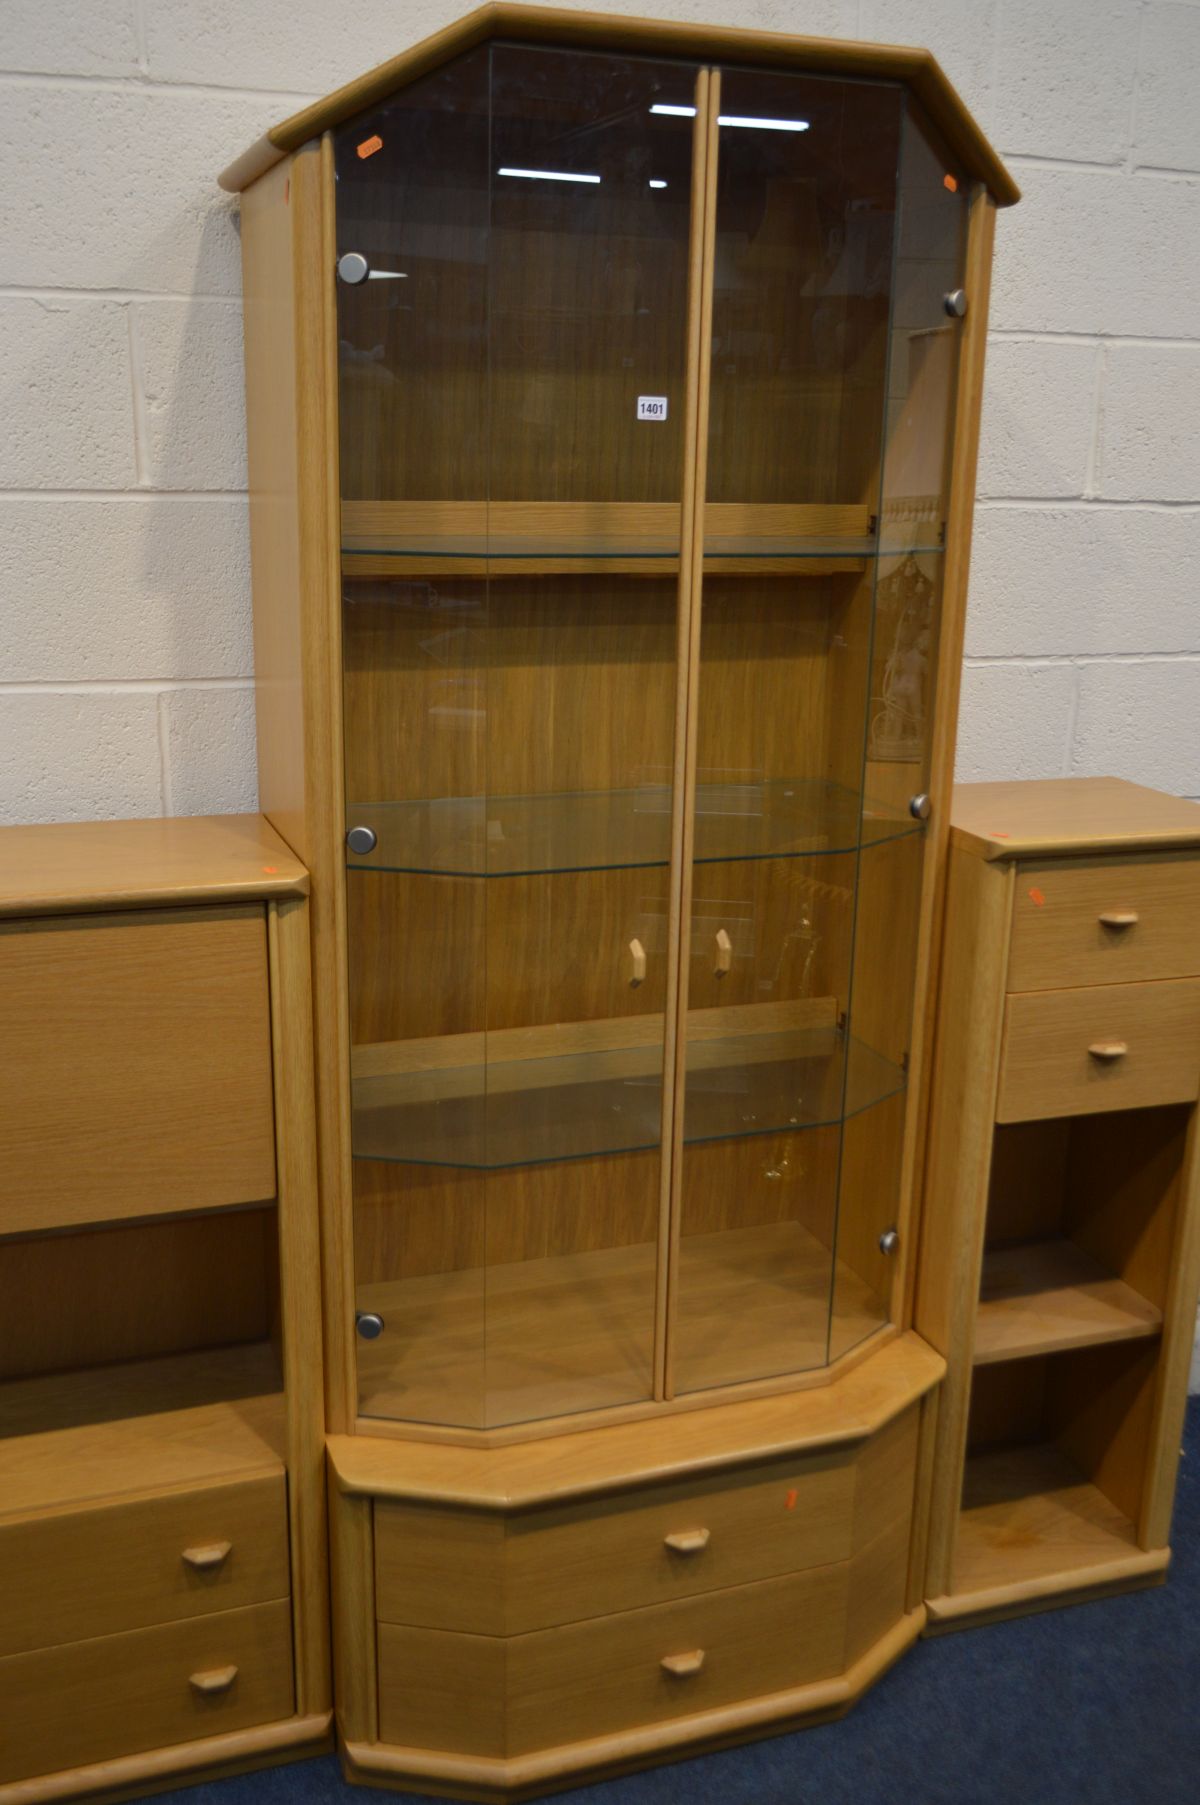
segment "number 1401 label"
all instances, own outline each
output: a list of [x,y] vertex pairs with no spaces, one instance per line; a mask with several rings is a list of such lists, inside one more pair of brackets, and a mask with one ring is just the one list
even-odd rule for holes
[[637,420],[666,421],[668,413],[668,398],[664,396],[645,396],[637,397]]

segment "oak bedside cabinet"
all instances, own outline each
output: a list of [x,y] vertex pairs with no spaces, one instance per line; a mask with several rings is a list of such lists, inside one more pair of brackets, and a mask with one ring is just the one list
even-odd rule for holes
[[954,793],[946,923],[917,1310],[917,1327],[949,1363],[937,1435],[927,1593],[931,1630],[1161,1581],[1169,1558],[1169,1530],[1200,1275],[1200,807],[1112,778],[960,786]]
[[320,1748],[330,1727],[318,1240],[312,1107],[307,874],[263,818],[242,817],[10,828],[0,831],[0,1462],[0,1801],[2,1805],[149,1789]]
[[221,177],[240,194],[262,809],[311,872],[338,1720],[351,1778],[488,1798],[522,1795],[842,1712],[922,1630],[926,1481],[942,1358],[911,1333],[912,1240],[926,1089],[925,1032],[946,836],[994,216],[1018,191],[927,52],[492,4],[275,128]]

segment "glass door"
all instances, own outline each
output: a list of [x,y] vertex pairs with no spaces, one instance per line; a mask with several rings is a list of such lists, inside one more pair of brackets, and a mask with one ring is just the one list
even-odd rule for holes
[[[899,646],[898,604],[883,587],[905,556],[889,537],[910,514],[899,503],[904,406],[924,414],[915,354],[907,377],[898,366],[921,304],[897,251],[898,172],[909,167],[903,90],[888,84],[723,70],[718,81],[715,204],[709,227],[713,288],[703,525],[703,587],[694,623],[698,687],[692,699],[684,917],[688,936],[681,1064],[684,1095],[675,1206],[670,1359],[676,1392],[756,1381],[821,1366],[888,1320],[888,1260],[877,1244],[898,1196],[923,828],[908,806],[925,769],[906,749],[927,743],[914,658],[884,650],[879,618]],[[902,769],[878,699],[886,689],[894,712],[907,708]],[[920,257],[913,217],[901,192],[900,229]]]
[[663,1081],[675,1023],[682,719],[676,722],[694,134],[697,72],[680,65],[495,42],[446,65],[336,132],[347,913],[352,1067],[355,1280],[360,1411],[371,1416],[479,1429],[647,1400],[662,1389],[665,1159],[673,1092]]
[[[952,159],[934,141],[908,100],[901,128],[876,562],[863,790],[871,807],[902,817],[915,806],[906,834],[871,844],[865,835],[859,861],[852,989],[854,1033],[893,1069],[907,1070],[912,1033],[927,848],[922,803],[929,786],[958,361],[963,314],[968,195]],[[910,1097],[901,1091],[868,1112],[848,1113],[844,1128],[830,1359],[837,1358],[884,1318],[893,1267],[886,1247],[900,1211],[906,1133],[912,1134]]]

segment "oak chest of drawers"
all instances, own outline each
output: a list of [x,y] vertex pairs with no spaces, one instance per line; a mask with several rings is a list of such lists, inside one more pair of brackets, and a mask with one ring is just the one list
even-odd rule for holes
[[1163,1578],[1200,1274],[1200,1133],[1200,808],[1112,778],[959,787],[955,797],[916,1326],[949,1360],[934,1475],[927,1598],[931,1629],[1093,1596]]
[[0,1040],[6,1060],[0,1102],[0,1800],[3,1804],[156,1787],[320,1747],[330,1727],[315,1185],[309,1071],[307,875],[266,823],[254,816],[5,829],[0,835]]
[[901,1336],[826,1387],[708,1410],[487,1449],[334,1435],[329,1441],[335,1584],[355,1619],[340,1622],[335,1640],[341,1721],[350,1771],[503,1798],[616,1771],[635,1753],[643,1761],[839,1714],[919,1632],[925,1616],[914,1600],[922,1569],[924,1515],[917,1473],[931,1446],[932,1406],[942,1362],[913,1335]]

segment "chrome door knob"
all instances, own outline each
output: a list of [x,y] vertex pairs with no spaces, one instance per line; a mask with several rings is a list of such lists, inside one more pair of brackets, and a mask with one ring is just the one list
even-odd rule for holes
[[358,285],[368,278],[370,271],[368,259],[360,252],[347,252],[338,259],[337,274],[340,280],[347,285]]
[[888,1228],[879,1238],[879,1248],[885,1255],[892,1256],[899,1247],[899,1236],[896,1228]]
[[384,1319],[375,1312],[356,1312],[356,1329],[359,1336],[366,1340],[375,1340],[383,1333],[385,1326]]
[[351,828],[346,834],[345,841],[347,848],[353,853],[359,855],[368,854],[374,850],[377,844],[377,837],[374,829],[364,825],[358,825]]
[[943,298],[944,311],[952,318],[961,318],[965,316],[968,308],[968,298],[965,290],[958,288],[946,293]]
[[918,793],[911,798],[908,806],[910,815],[915,819],[925,821],[931,816],[931,797],[926,793]]

